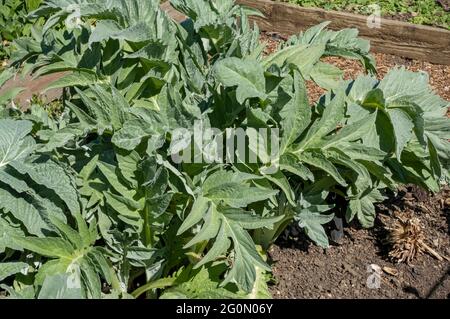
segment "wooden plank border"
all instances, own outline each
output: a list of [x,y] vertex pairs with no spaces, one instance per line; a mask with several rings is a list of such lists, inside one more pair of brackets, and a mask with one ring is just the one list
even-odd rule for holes
[[409,58],[427,61],[438,64],[450,65],[450,31],[442,29],[386,19],[381,19],[381,28],[370,28],[367,24],[367,16],[342,12],[330,11],[314,8],[306,8],[292,4],[267,0],[236,0],[241,4],[258,9],[265,15],[264,19],[258,17],[254,19],[262,30],[277,32],[288,35],[294,34],[325,21],[331,21],[330,28],[336,30],[347,28],[358,28],[361,36],[371,41],[372,49],[375,52],[387,53]]
[[169,1],[166,1],[160,5],[160,8],[166,12],[172,19],[180,23],[186,19],[186,16],[180,12],[176,10],[171,6]]

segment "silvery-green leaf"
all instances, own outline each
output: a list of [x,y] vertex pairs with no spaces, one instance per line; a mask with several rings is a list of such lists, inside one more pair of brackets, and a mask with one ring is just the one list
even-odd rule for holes
[[283,130],[283,135],[280,144],[281,144],[280,155],[284,154],[286,150],[303,132],[309,123],[311,116],[311,109],[307,97],[306,87],[302,78],[298,72],[294,71],[294,80],[293,95],[288,103],[281,109],[280,114],[282,119],[280,124]]
[[375,208],[374,203],[383,201],[384,197],[376,188],[374,190],[363,196],[359,198],[353,199],[350,200],[349,205],[347,209],[346,216],[347,221],[350,222],[356,216],[363,227],[368,228],[374,226],[375,216]]
[[403,150],[405,146],[410,140],[413,134],[414,124],[412,120],[408,114],[404,111],[400,109],[389,109],[388,113],[392,122],[395,135],[396,145],[396,154],[399,161]]
[[298,222],[300,227],[304,228],[305,232],[311,240],[312,240],[321,247],[328,248],[329,246],[328,238],[322,225],[330,222],[334,218],[334,214],[325,215],[318,213],[314,213],[303,210],[300,214],[297,214],[295,218]]
[[243,60],[236,58],[227,58],[217,63],[214,68],[215,75],[219,82],[228,87],[237,86],[236,96],[239,103],[243,103],[248,98],[257,97],[265,100],[266,94],[265,89],[264,70],[258,62],[250,60]]
[[315,64],[310,73],[310,77],[311,77],[313,81],[323,88],[329,90],[333,89],[337,89],[342,81],[343,71],[336,67],[330,64],[324,63],[319,61]]
[[85,87],[93,84],[100,83],[105,80],[99,79],[97,75],[87,72],[82,72],[78,71],[73,73],[67,74],[51,83],[46,87],[45,91],[49,91],[49,90],[67,87]]
[[16,170],[22,174],[27,175],[36,183],[54,191],[54,192],[67,206],[72,213],[80,213],[80,206],[77,191],[74,186],[74,182],[64,168],[63,168],[54,162],[49,160],[50,161],[42,162],[37,161],[33,162],[12,162],[11,166]]
[[81,288],[74,288],[70,287],[68,274],[57,274],[46,278],[40,291],[37,299],[82,299],[83,297]]
[[31,234],[39,236],[43,236],[43,231],[50,229],[47,223],[45,222],[44,217],[41,213],[39,203],[35,202],[30,202],[20,196],[10,192],[2,187],[0,187],[0,207],[5,213],[9,213],[15,218],[23,224],[27,231]]
[[14,237],[14,243],[23,248],[44,256],[53,257],[69,258],[74,251],[74,247],[64,240],[60,238],[54,237],[41,238],[33,237]]
[[13,161],[19,161],[25,159],[33,150],[35,145],[34,138],[27,136],[31,131],[32,127],[32,123],[28,121],[18,121],[7,119],[0,119],[0,169],[7,165]]
[[0,263],[0,281],[2,281],[6,278],[10,276],[14,275],[28,269],[29,265],[23,262],[2,262],[4,263]]

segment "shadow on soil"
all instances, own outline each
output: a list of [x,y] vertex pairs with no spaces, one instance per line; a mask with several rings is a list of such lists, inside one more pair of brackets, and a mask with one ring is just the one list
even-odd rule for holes
[[295,249],[299,250],[303,252],[308,252],[309,248],[312,244],[309,239],[303,231],[298,231],[295,226],[289,230],[288,235],[283,234],[277,239],[276,243],[280,248],[289,249]]
[[[447,269],[447,270],[442,276],[435,284],[430,290],[425,297],[425,299],[432,297],[437,290],[447,279],[450,275],[450,265]],[[449,299],[450,295],[450,293],[448,296],[447,294],[447,299]]]
[[450,211],[449,209],[445,209],[445,215],[447,222],[447,232],[450,236]]

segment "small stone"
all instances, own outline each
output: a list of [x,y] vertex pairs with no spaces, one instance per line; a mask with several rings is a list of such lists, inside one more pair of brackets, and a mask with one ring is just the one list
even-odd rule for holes
[[438,249],[439,245],[439,239],[437,238],[436,237],[433,241],[434,248],[435,247],[437,247]]
[[383,271],[388,274],[392,276],[397,276],[398,274],[398,270],[394,268],[388,267],[383,267]]

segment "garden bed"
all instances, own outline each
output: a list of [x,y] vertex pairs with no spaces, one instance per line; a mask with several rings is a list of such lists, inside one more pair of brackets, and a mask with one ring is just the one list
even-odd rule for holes
[[[392,263],[387,257],[386,246],[382,245],[387,233],[382,223],[392,219],[392,214],[398,209],[412,209],[423,225],[427,236],[431,241],[431,246],[442,254],[450,255],[450,242],[449,238],[450,224],[449,198],[450,192],[448,188],[433,197],[419,189],[411,187],[405,187],[399,190],[399,195],[378,206],[378,216],[376,225],[371,231],[353,226],[344,229],[345,236],[339,244],[335,243],[328,250],[312,245],[302,236],[287,236],[273,247],[269,253],[273,262],[274,283],[271,287],[273,298],[429,298],[450,299],[450,264],[446,261],[440,261],[427,254],[422,255],[410,265]],[[369,275],[367,268],[370,264],[375,264],[390,271],[394,269],[397,274],[393,275],[383,271],[380,289],[371,289],[367,287],[366,282]]]
[[[289,43],[277,57],[278,41],[287,37],[276,27],[260,39],[268,44],[265,58],[260,59],[258,36],[248,39],[249,28],[245,14],[228,27],[228,20],[218,25],[229,31],[221,42],[209,34],[209,24],[197,24],[191,40],[199,46],[188,49],[185,34],[169,25],[157,39],[145,38],[147,49],[161,44],[161,53],[130,46],[123,46],[123,42],[140,43],[129,25],[123,26],[122,41],[116,32],[91,38],[101,51],[116,43],[119,54],[114,55],[114,65],[133,64],[135,72],[132,78],[106,68],[99,54],[95,65],[75,64],[77,71],[55,87],[66,87],[64,114],[49,114],[37,108],[30,109],[33,114],[21,114],[20,110],[5,109],[2,131],[23,130],[23,136],[3,141],[4,149],[14,149],[25,137],[38,145],[31,159],[15,158],[0,163],[8,168],[1,177],[9,181],[21,178],[13,190],[7,185],[0,188],[9,200],[28,203],[28,196],[37,198],[57,213],[74,215],[65,223],[58,217],[50,216],[50,223],[58,232],[47,236],[45,221],[29,222],[17,207],[7,207],[23,225],[27,233],[11,234],[17,243],[4,239],[5,247],[16,251],[11,257],[19,257],[24,249],[51,259],[43,266],[33,266],[39,275],[27,274],[34,282],[32,290],[23,292],[7,287],[8,292],[46,299],[61,295],[54,287],[67,289],[64,297],[131,297],[167,298],[270,297],[265,280],[273,269],[270,293],[276,298],[448,298],[450,294],[449,265],[450,248],[449,229],[450,188],[433,195],[416,186],[403,186],[393,193],[399,184],[414,183],[437,191],[448,170],[445,113],[449,104],[435,97],[435,93],[450,101],[450,67],[376,52],[378,78],[382,78],[395,66],[429,73],[433,94],[421,75],[392,69],[389,74],[403,74],[393,82],[379,82],[359,76],[365,71],[356,61],[329,56],[334,52],[359,57],[369,72],[376,70],[366,42],[346,46],[329,40],[321,44]],[[267,167],[249,170],[239,165],[172,165],[166,137],[176,140],[170,125],[190,126],[191,120],[201,118],[225,127],[241,124],[241,115],[249,127],[264,127],[273,123],[283,131],[283,154],[288,160],[277,175],[266,174]],[[410,221],[417,219],[423,230],[415,244],[428,248],[417,256],[404,246],[401,251],[411,257],[409,263],[393,264],[391,249],[386,245],[387,227],[398,219],[397,213],[407,213]],[[51,79],[41,78],[39,82],[27,77],[22,83],[27,94],[41,93]],[[14,258],[13,269],[4,275],[23,282],[22,269],[31,267]],[[367,288],[368,268],[379,269],[380,287]],[[262,26],[275,26],[284,21],[277,6]],[[99,20],[94,30],[89,23],[81,27],[87,32],[107,31],[108,22]],[[177,6],[195,20],[205,8]],[[55,178],[41,178],[42,171],[68,178],[62,183],[54,185]],[[90,275],[83,277],[75,271],[67,272],[66,259]],[[360,79],[352,86],[340,80],[340,71],[322,61],[343,69],[345,79]],[[61,63],[53,61],[53,80],[60,76]],[[413,153],[418,163],[410,175],[408,157]],[[424,45],[412,52],[423,54],[437,47]],[[334,91],[318,104],[314,103],[326,92],[317,85]],[[234,52],[228,44],[237,37],[242,41]],[[353,98],[361,84],[368,86],[360,98]],[[445,64],[445,48],[433,55]],[[416,148],[414,130],[419,142],[427,138],[426,147]],[[48,275],[48,265],[55,262],[61,267]],[[53,242],[61,243],[61,250],[47,251]],[[308,69],[304,64],[315,51],[316,56]],[[158,2],[146,7],[151,12],[157,12]],[[191,75],[193,60],[201,72]],[[442,130],[424,124],[433,119]],[[329,39],[341,33],[322,31]],[[346,30],[343,34],[354,39],[353,30]],[[432,141],[424,133],[439,134]],[[45,62],[46,57],[40,52],[37,61]],[[67,287],[72,281],[80,285],[75,289]],[[246,47],[259,59],[250,59]],[[232,112],[222,109],[222,105],[233,106]],[[170,31],[176,34],[176,42],[168,36]],[[158,132],[146,132],[147,128],[159,128]],[[361,117],[354,111],[371,113]],[[349,224],[337,225],[345,217]],[[365,139],[373,133],[379,139]],[[213,15],[218,11],[211,7],[208,12]],[[391,145],[381,145],[391,138]],[[16,78],[10,87],[19,85]],[[39,193],[44,188],[52,191]]]
[[304,7],[311,7],[320,8],[328,10],[342,11],[366,15],[374,14],[374,5],[378,6],[381,15],[385,18],[417,24],[426,25],[443,28],[450,30],[450,1],[446,0],[401,0],[397,1],[383,0],[374,1],[372,0],[336,0],[332,1],[322,0],[280,0],[283,2],[287,2]]
[[[450,298],[450,264],[446,261],[439,261],[428,255],[423,255],[412,265],[401,264],[397,265],[389,261],[383,241],[385,236],[385,227],[378,217],[375,228],[369,230],[351,225],[344,230],[345,236],[340,244],[335,243],[328,249],[323,249],[310,243],[306,237],[294,231],[295,236],[288,232],[269,252],[273,265],[274,282],[270,289],[274,298]],[[445,256],[450,256],[450,190],[447,188],[434,196],[414,187],[404,187],[399,190],[398,196],[393,195],[386,203],[378,206],[378,211],[385,219],[391,219],[396,207],[403,209],[413,209],[424,226],[428,237],[433,239],[433,247]],[[404,67],[412,71],[424,71],[430,75],[430,84],[439,95],[450,101],[450,65],[438,65],[422,61],[407,59],[388,54],[376,53],[378,78],[383,78],[387,71],[394,67]],[[371,264],[397,269],[398,275],[394,276],[383,273],[383,281],[380,289],[370,289],[365,285],[368,275],[366,268]],[[345,71],[345,79],[355,78],[364,71],[358,61],[334,58],[325,58],[326,62],[334,64]],[[279,39],[285,39],[286,35],[271,32],[264,34],[263,39],[267,44],[266,55],[276,51]],[[322,89],[310,82],[308,88],[311,103],[315,102],[323,93]]]
[[[396,55],[380,53],[374,54],[378,67],[378,77],[381,78],[394,66],[404,66],[413,71],[417,71],[421,70],[427,72],[430,77],[430,83],[437,93],[444,98],[450,101],[450,64],[438,64],[427,62],[430,56],[422,56],[426,59],[420,60],[414,60]],[[23,87],[27,88],[17,97],[19,103],[27,104],[34,94],[40,95],[45,89],[47,85],[61,76],[56,74],[48,76],[44,76],[34,80],[30,75],[25,78],[17,78],[10,81],[0,88],[1,93],[13,87]],[[267,31],[268,25],[259,20],[260,27],[266,31],[262,39],[268,42],[266,53],[270,53],[275,50],[278,44],[277,40],[287,39],[288,35],[292,33],[296,33],[305,28],[306,24],[302,26],[294,32],[289,25],[287,33],[285,29],[280,30],[275,24],[274,28]],[[353,77],[358,74],[363,72],[362,66],[355,60],[350,60],[334,57],[325,59],[328,62],[332,62],[341,69],[345,71],[345,78],[348,79]],[[168,12],[173,19],[179,22],[183,21],[186,17],[182,14],[171,7],[169,2],[164,2],[161,6],[162,9]],[[309,85],[309,93],[310,103],[316,100],[325,92],[319,88],[320,87]],[[46,92],[44,98],[48,101],[56,98],[61,94],[61,90],[51,90]],[[253,5],[257,2],[264,3],[265,0],[250,1],[246,0],[241,0],[241,2],[249,1],[245,4]],[[439,52],[439,59],[445,59],[450,57],[450,53],[446,58],[445,52],[441,54]],[[279,16],[280,21],[284,19]],[[373,49],[373,38],[371,43]],[[271,21],[270,18],[265,21]],[[258,8],[265,8],[256,6]]]
[[[373,53],[377,66],[377,77],[381,79],[386,75],[388,71],[394,67],[404,67],[414,72],[421,71],[428,73],[430,79],[430,83],[434,91],[446,100],[450,101],[450,65],[432,63],[415,59],[404,58],[396,55],[379,53]],[[357,60],[352,60],[335,57],[328,57],[323,60],[338,67],[345,72],[344,79],[351,79],[364,72],[363,68]],[[262,38],[267,44],[265,54],[270,54],[276,50],[279,42],[288,38],[288,34],[281,34],[277,32],[265,32]],[[315,102],[322,95],[324,91],[317,86],[309,85],[309,95],[311,103]]]
[[299,32],[324,21],[331,21],[330,28],[335,30],[352,27],[358,29],[361,36],[370,40],[373,51],[383,53],[394,54],[399,56],[427,61],[439,64],[450,64],[450,31],[440,28],[419,25],[381,18],[379,27],[368,27],[368,20],[366,16],[345,12],[329,11],[317,8],[306,8],[287,3],[268,0],[238,0],[241,4],[258,9],[264,14],[264,18],[258,17],[254,19],[262,30],[278,32],[291,35]]

